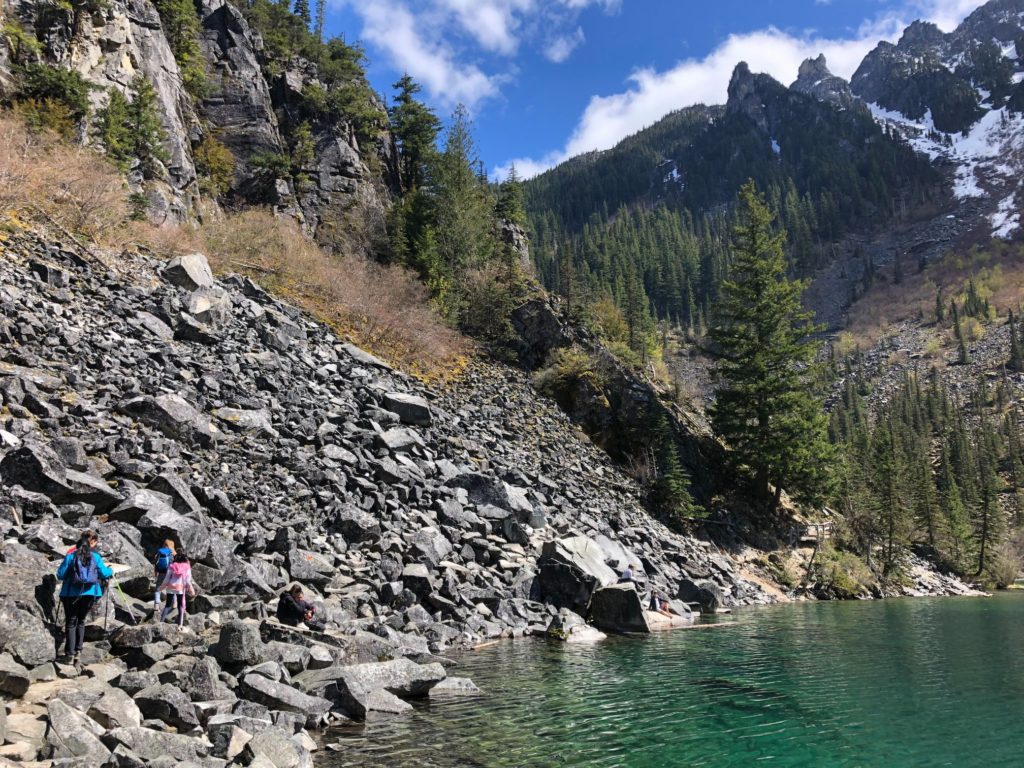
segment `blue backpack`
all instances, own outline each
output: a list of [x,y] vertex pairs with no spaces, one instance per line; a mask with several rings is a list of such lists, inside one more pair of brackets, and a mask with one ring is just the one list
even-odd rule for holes
[[171,550],[165,547],[163,547],[158,550],[155,565],[155,569],[159,572],[164,572],[168,570],[172,562],[173,556]]
[[99,572],[95,561],[95,557],[90,553],[86,562],[82,562],[81,558],[76,554],[70,570],[70,581],[73,585],[81,587],[87,587],[94,586],[99,584]]

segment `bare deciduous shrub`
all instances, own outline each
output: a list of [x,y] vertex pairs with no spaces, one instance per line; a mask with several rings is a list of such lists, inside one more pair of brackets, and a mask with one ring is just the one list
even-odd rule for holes
[[294,222],[262,210],[251,210],[228,216],[203,228],[208,254],[216,270],[242,272],[323,319],[342,334],[398,366],[424,378],[442,377],[460,370],[470,347],[463,337],[444,323],[430,305],[425,287],[408,270],[376,264],[360,256],[329,254],[303,236]]
[[26,217],[40,217],[73,233],[101,244],[123,226],[128,216],[127,195],[124,183],[117,171],[108,161],[90,150],[61,142],[55,134],[29,131],[17,118],[0,117],[0,211],[16,210]]

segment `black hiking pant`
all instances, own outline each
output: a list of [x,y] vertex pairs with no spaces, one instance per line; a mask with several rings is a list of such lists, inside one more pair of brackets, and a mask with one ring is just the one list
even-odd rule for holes
[[92,596],[81,596],[79,597],[69,597],[61,598],[65,615],[65,626],[66,632],[65,651],[67,655],[73,655],[81,651],[84,644],[85,631],[88,615],[97,598]]

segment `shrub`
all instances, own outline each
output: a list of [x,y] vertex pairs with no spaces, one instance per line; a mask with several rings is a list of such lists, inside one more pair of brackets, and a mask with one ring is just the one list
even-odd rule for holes
[[825,545],[818,551],[811,574],[812,580],[817,583],[819,592],[830,597],[842,599],[851,599],[868,595],[876,584],[875,575],[863,560],[851,552],[836,549],[830,545]]
[[508,286],[498,279],[497,269],[471,270],[466,276],[461,289],[461,301],[459,313],[459,325],[466,334],[483,343],[491,354],[511,362],[515,357],[516,335],[511,323],[510,316],[515,304]]
[[50,99],[25,99],[15,103],[14,111],[26,127],[35,133],[50,132],[66,140],[72,140],[76,138],[78,127],[78,122],[66,105],[60,102]]
[[535,386],[542,394],[557,399],[565,389],[579,380],[588,379],[600,388],[601,378],[596,359],[579,348],[566,347],[553,350],[545,367],[534,374],[533,381]]
[[97,114],[97,133],[107,152],[125,170],[133,159],[138,160],[144,176],[150,178],[155,175],[159,162],[166,162],[168,156],[163,147],[164,133],[159,114],[155,89],[147,79],[140,75],[132,81],[130,102],[118,90],[111,89],[108,104]]
[[200,177],[199,182],[201,191],[205,194],[218,198],[226,194],[229,190],[233,181],[235,164],[235,159],[230,150],[211,133],[207,133],[194,149],[193,154],[197,171]]
[[1012,585],[1022,571],[1020,554],[1012,544],[1004,542],[995,552],[988,566],[986,576],[997,588],[1004,589]]
[[[28,101],[41,105],[50,105],[51,114],[55,114],[51,105],[62,105],[61,113],[77,123],[85,118],[89,110],[88,94],[92,86],[75,70],[38,63],[30,63],[14,68],[18,78],[16,101],[23,102]],[[58,125],[48,127],[63,133]]]
[[42,54],[42,46],[33,33],[25,29],[17,23],[5,23],[0,29],[0,33],[10,53],[12,62],[16,64],[23,64],[36,59]]
[[465,363],[470,346],[457,332],[445,325],[430,305],[426,290],[413,274],[399,267],[384,267],[359,256],[330,254],[305,238],[294,221],[259,210],[248,210],[208,224],[202,229],[211,263],[220,271],[241,271],[318,317],[333,329],[386,360],[423,379],[443,378],[457,374]]
[[54,224],[72,233],[103,244],[113,235],[121,236],[128,214],[126,193],[123,181],[115,168],[102,157],[87,149],[61,142],[53,132],[34,132],[14,115],[0,117],[0,212],[15,211],[29,218],[37,218],[48,224]]

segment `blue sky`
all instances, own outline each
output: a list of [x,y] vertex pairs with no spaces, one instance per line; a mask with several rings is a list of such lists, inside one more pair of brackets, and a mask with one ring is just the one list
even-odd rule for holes
[[528,176],[580,152],[608,147],[670,111],[698,102],[723,103],[731,68],[741,59],[789,84],[803,58],[824,51],[834,72],[849,78],[864,54],[880,39],[895,40],[909,21],[923,17],[948,30],[982,2],[978,0],[615,0],[330,0],[326,31],[363,43],[369,58],[369,77],[376,90],[390,96],[392,84],[405,70],[424,85],[426,100],[445,118],[459,101],[472,109],[480,155],[491,173],[500,177],[512,161]]

